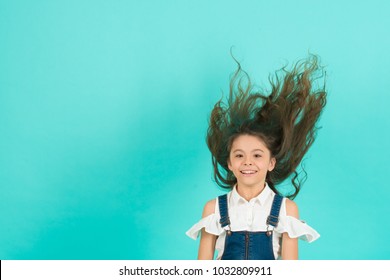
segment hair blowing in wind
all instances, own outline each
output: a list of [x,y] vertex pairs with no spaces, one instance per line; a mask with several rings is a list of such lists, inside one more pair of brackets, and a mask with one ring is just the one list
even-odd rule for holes
[[228,99],[225,104],[222,99],[216,103],[211,113],[206,139],[208,147],[211,152],[214,171],[214,178],[217,184],[224,188],[232,188],[237,181],[227,164],[232,143],[239,135],[246,134],[259,137],[271,152],[271,156],[276,158],[276,165],[273,171],[267,173],[266,180],[271,189],[278,193],[278,185],[290,177],[294,191],[287,195],[291,199],[295,198],[303,183],[299,178],[297,170],[303,158],[313,143],[318,129],[316,125],[326,103],[325,82],[319,88],[313,85],[325,76],[323,69],[319,64],[318,56],[311,55],[307,59],[297,62],[289,71],[285,66],[268,79],[271,85],[270,93],[255,91],[247,73],[243,71],[237,61],[238,68],[231,79]]

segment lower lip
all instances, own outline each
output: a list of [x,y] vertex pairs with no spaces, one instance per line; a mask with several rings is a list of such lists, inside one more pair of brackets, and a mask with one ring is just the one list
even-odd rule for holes
[[257,172],[248,174],[239,172],[245,177],[249,177],[253,176],[257,174]]

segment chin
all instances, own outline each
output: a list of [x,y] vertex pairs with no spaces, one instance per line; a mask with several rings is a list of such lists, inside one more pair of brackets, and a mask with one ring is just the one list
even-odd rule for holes
[[265,177],[264,179],[254,178],[247,178],[243,177],[245,178],[241,178],[236,182],[247,185],[258,185],[262,183],[263,182],[265,182]]
[[262,181],[259,181],[255,180],[257,181],[242,180],[238,181],[238,184],[240,184],[240,183],[247,186],[259,186],[257,185],[261,184]]

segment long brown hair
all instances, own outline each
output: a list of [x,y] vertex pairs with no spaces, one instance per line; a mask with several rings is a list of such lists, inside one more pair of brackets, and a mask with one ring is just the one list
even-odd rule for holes
[[311,55],[306,60],[302,60],[296,63],[290,72],[284,67],[268,78],[272,88],[269,94],[255,91],[247,73],[241,69],[241,65],[237,62],[238,68],[230,80],[230,88],[227,103],[220,100],[216,103],[211,113],[206,139],[207,143],[212,155],[212,162],[214,170],[214,178],[217,184],[224,188],[232,188],[237,181],[234,175],[228,168],[227,164],[232,143],[239,135],[246,134],[256,136],[263,140],[271,153],[271,157],[276,157],[276,165],[273,171],[267,173],[266,182],[278,194],[277,186],[292,175],[291,181],[294,188],[293,192],[287,195],[291,199],[295,198],[299,191],[303,182],[299,177],[297,170],[305,154],[314,142],[318,128],[316,124],[326,103],[325,80],[319,89],[313,89],[313,83],[324,76],[323,68],[319,64],[318,56]]

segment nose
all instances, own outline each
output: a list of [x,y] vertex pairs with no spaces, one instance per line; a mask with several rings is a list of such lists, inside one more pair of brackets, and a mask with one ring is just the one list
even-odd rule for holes
[[252,165],[252,163],[249,158],[246,158],[244,162],[244,165],[248,166],[246,165]]

